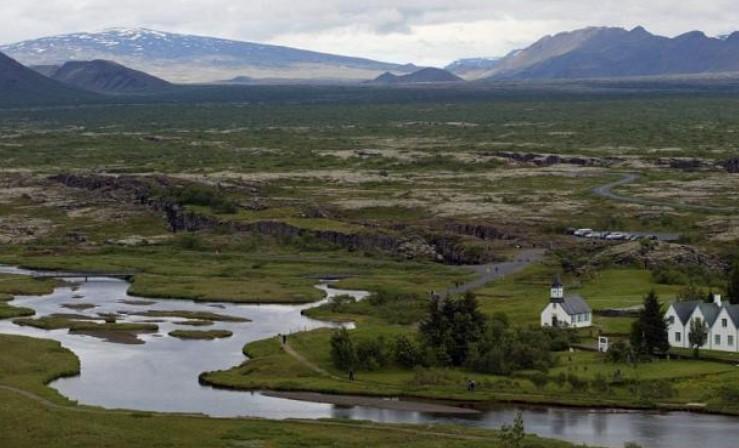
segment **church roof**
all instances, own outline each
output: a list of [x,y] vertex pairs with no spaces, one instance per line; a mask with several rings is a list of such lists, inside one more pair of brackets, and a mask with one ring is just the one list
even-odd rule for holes
[[569,315],[573,315],[589,313],[591,312],[591,308],[587,303],[581,296],[577,295],[567,295],[561,305],[565,312]]

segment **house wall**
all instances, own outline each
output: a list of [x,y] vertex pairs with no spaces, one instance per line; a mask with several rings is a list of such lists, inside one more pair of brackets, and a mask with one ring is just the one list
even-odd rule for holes
[[[728,313],[724,307],[719,314],[711,329],[710,334],[711,349],[730,352],[739,352],[739,333]],[[715,336],[719,336],[720,340],[718,344],[716,344]],[[729,345],[729,336],[733,337],[733,343]],[[724,322],[726,323],[726,327],[723,326]]]
[[[715,322],[708,330],[708,338],[705,345],[701,348],[712,350],[730,352],[739,352],[739,330],[734,324],[724,307],[720,312]],[[673,323],[668,325],[668,339],[671,347],[690,348],[689,338],[688,333],[690,328],[690,324],[694,319],[699,318],[705,321],[705,318],[699,308],[695,309],[687,323],[684,326],[671,305],[664,317],[667,319],[673,318]],[[675,335],[676,331],[681,333],[681,340],[677,341]],[[733,336],[733,344],[728,344],[729,340],[729,336]],[[723,319],[726,319],[727,326],[723,328]],[[720,336],[719,344],[716,343],[716,335]]]
[[[670,346],[684,348],[688,348],[687,335],[684,327],[679,317],[672,306],[671,305],[664,317],[668,320],[672,319],[672,323],[668,325],[668,338]],[[677,340],[676,333],[680,333],[680,340]]]
[[592,313],[587,313],[586,315],[584,314],[580,316],[584,316],[578,321],[576,316],[572,316],[573,322],[572,326],[576,328],[584,328],[592,326]]

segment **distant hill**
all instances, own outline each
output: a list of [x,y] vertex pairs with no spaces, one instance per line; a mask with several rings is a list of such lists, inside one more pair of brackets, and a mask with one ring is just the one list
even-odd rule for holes
[[99,93],[118,94],[152,93],[171,86],[168,82],[143,72],[131,69],[111,61],[95,60],[93,61],[75,61],[66,63],[51,74],[50,77],[60,82],[86,90]]
[[526,49],[514,52],[499,61],[495,66],[482,76],[491,79],[571,79],[687,75],[739,72],[739,32],[720,38],[712,38],[697,30],[672,38],[653,35],[640,26],[631,30],[619,28],[600,28],[592,27],[545,37]]
[[425,68],[406,75],[397,75],[387,72],[374,79],[371,83],[375,84],[417,84],[440,83],[463,82],[463,79],[443,69],[435,68]]
[[457,60],[445,67],[445,70],[466,79],[476,79],[482,77],[487,74],[499,64],[501,58],[467,58]]
[[224,81],[223,81],[219,83],[226,84],[251,84],[255,82],[256,81],[252,78],[247,76],[238,76],[231,79]]
[[72,104],[84,101],[94,100],[97,95],[70,87],[51,79],[24,66],[0,52],[0,107],[7,106],[18,106],[48,104]]
[[80,33],[48,37],[0,46],[0,50],[26,65],[60,65],[70,61],[103,59],[111,60],[169,81],[178,83],[211,82],[242,76],[258,79],[267,78],[310,79],[366,80],[386,71],[409,73],[418,68],[412,65],[402,65],[375,61],[367,59],[334,55],[285,47],[207,37],[178,34],[145,29],[113,29],[97,33]]
[[60,65],[38,65],[36,66],[27,67],[47,77],[51,77],[60,69]]

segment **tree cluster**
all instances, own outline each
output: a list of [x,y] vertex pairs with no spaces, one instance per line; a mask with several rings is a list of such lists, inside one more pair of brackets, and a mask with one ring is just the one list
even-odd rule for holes
[[429,302],[426,318],[421,322],[417,339],[402,335],[391,341],[381,337],[354,340],[346,329],[336,330],[331,339],[331,356],[335,367],[344,370],[354,369],[373,370],[393,364],[406,368],[423,367],[465,367],[481,373],[508,375],[518,370],[531,369],[545,371],[555,363],[552,351],[566,350],[572,341],[574,333],[558,330],[545,330],[537,328],[510,328],[506,314],[497,314],[489,320],[481,313],[476,299],[469,294],[459,299],[448,299],[434,298]]

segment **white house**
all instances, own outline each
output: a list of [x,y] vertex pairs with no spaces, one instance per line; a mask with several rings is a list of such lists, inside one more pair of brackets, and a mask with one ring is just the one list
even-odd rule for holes
[[541,327],[548,327],[573,328],[583,328],[592,326],[592,311],[590,307],[583,298],[577,295],[569,295],[565,296],[564,289],[558,275],[552,284],[550,291],[550,302],[547,306],[541,313]]
[[712,350],[734,352],[739,352],[739,305],[731,305],[723,304],[720,295],[713,294],[713,303],[707,303],[698,301],[682,302],[675,302],[671,304],[665,315],[668,327],[668,339],[671,347],[690,348],[689,335],[691,322],[700,318],[705,324],[708,330],[708,337],[706,343],[702,348]]

